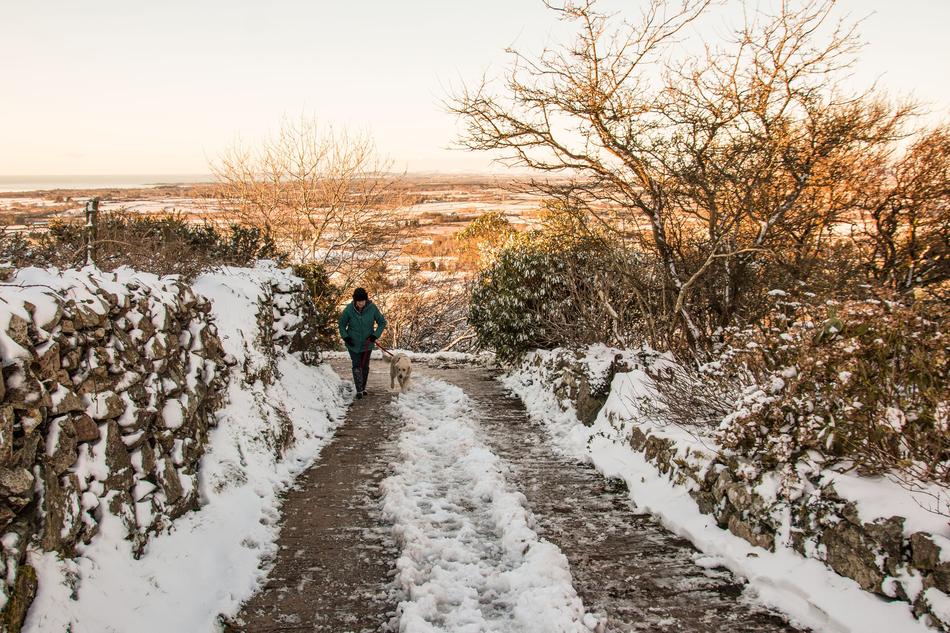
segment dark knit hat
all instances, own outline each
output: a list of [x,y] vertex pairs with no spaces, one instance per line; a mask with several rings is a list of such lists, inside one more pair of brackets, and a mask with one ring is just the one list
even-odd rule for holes
[[368,300],[368,296],[367,292],[364,288],[360,287],[355,290],[353,294],[353,301],[363,301]]

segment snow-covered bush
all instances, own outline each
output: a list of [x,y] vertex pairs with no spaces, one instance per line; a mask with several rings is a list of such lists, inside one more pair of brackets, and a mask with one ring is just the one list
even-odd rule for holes
[[778,302],[761,326],[733,333],[718,372],[746,374],[748,380],[732,412],[722,422],[718,435],[723,445],[761,462],[767,469],[793,463],[812,449],[836,458],[852,460],[862,472],[875,473],[897,469],[920,479],[950,483],[950,342],[948,338],[950,312],[941,304],[918,302],[910,305],[888,300],[871,299],[836,302],[794,302],[777,292]]

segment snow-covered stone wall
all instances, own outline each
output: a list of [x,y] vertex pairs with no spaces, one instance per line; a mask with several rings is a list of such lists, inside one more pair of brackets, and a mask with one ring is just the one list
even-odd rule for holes
[[104,273],[91,269],[62,272],[23,268],[0,287],[0,355],[4,374],[0,389],[0,559],[7,573],[0,589],[4,629],[17,631],[36,590],[36,575],[25,559],[30,546],[72,557],[79,543],[87,543],[97,535],[102,514],[106,510],[122,519],[130,539],[141,549],[149,535],[197,504],[196,474],[213,418],[227,380],[225,356],[209,314],[211,303],[175,277],[161,278],[128,270]]
[[[221,476],[216,466],[203,466],[209,435],[220,419],[229,381],[270,384],[279,372],[278,359],[287,351],[307,351],[309,303],[302,281],[286,271],[264,264],[255,269],[231,269],[200,277],[193,287],[176,277],[159,277],[122,268],[110,274],[93,269],[63,270],[21,269],[0,286],[0,512],[0,562],[6,572],[0,586],[0,631],[18,631],[37,591],[38,578],[28,552],[54,552],[66,559],[76,556],[102,532],[105,514],[130,543],[133,556],[142,553],[150,537],[202,503],[202,480]],[[272,451],[277,458],[294,440],[293,424],[283,416],[274,416]]]
[[[122,515],[113,514],[104,502],[91,515],[99,529],[89,542],[79,541],[71,557],[44,550],[34,536],[23,568],[35,572],[39,587],[22,627],[25,633],[127,631],[142,633],[219,630],[260,586],[277,551],[279,507],[282,492],[311,464],[345,415],[346,399],[341,379],[327,363],[314,365],[315,350],[307,349],[307,294],[303,280],[267,261],[250,268],[221,268],[201,275],[183,289],[172,279],[148,279],[152,294],[163,284],[170,284],[202,306],[196,322],[214,332],[227,368],[227,389],[214,395],[221,404],[211,415],[202,457],[188,472],[187,484],[195,486],[195,509],[167,522],[168,528],[147,532],[144,548],[137,532],[130,532]],[[84,270],[76,282],[76,273],[63,273],[68,283],[86,284]],[[155,485],[152,496],[162,494],[161,481],[145,477]],[[162,425],[155,423],[151,432],[162,434]],[[202,317],[206,303],[211,311]]]
[[[663,421],[650,371],[672,362],[668,357],[651,352],[601,349],[577,353],[565,350],[533,353],[507,381],[539,418],[571,418],[575,426],[562,422],[551,427],[571,442],[591,449],[593,443],[611,441],[612,451],[631,451],[677,488],[688,492],[699,512],[714,518],[717,525],[751,544],[787,558],[795,553],[803,558],[817,560],[885,600],[905,601],[924,622],[948,631],[950,623],[950,527],[936,500],[946,501],[946,491],[920,483],[913,487],[889,477],[863,477],[826,463],[817,453],[809,468],[799,464],[795,476],[783,472],[781,464],[770,470],[720,448],[709,429],[680,427]],[[560,410],[555,415],[549,409],[552,403]]]

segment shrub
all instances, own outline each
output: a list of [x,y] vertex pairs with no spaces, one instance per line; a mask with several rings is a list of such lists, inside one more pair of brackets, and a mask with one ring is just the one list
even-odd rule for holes
[[[283,262],[286,258],[276,247],[272,239],[257,228],[231,224],[223,229],[209,224],[193,224],[178,216],[155,217],[115,212],[100,215],[96,248],[96,266],[107,271],[125,264],[139,270],[163,274],[180,274],[190,276],[215,265],[247,265],[259,258],[268,258]],[[85,258],[85,238],[83,225],[71,222],[52,223],[47,232],[30,236],[31,247],[14,254],[11,263],[17,266],[29,265],[67,267],[84,264]]]
[[725,351],[722,372],[745,377],[748,385],[719,429],[720,443],[771,468],[794,462],[810,451],[852,461],[863,472],[875,474],[897,469],[918,479],[950,483],[950,340],[947,335],[950,313],[944,304],[919,302],[907,305],[886,298],[852,299],[840,302],[798,302],[778,293],[778,301],[761,326],[731,333]]
[[447,349],[463,351],[470,347],[473,337],[466,319],[469,298],[467,285],[459,275],[431,275],[419,270],[417,266],[411,266],[401,274],[390,276],[391,285],[380,296],[379,302],[388,322],[384,336],[384,345],[424,352],[435,352]]
[[481,272],[473,287],[469,316],[469,321],[475,329],[479,346],[494,349],[502,360],[514,360],[532,348],[550,347],[553,338],[548,328],[555,318],[564,318],[573,308],[563,279],[567,271],[564,260],[530,243],[522,243],[502,250],[493,264]]
[[308,325],[305,329],[304,339],[301,344],[305,351],[332,349],[338,345],[337,318],[337,306],[340,290],[331,281],[329,275],[323,267],[315,263],[293,265],[293,273],[303,279],[306,285],[311,301],[313,312],[301,316]]
[[605,241],[593,237],[566,241],[539,233],[531,233],[520,237],[498,252],[494,261],[480,273],[473,286],[469,317],[480,347],[493,348],[503,361],[515,360],[528,350],[535,348],[576,347],[596,342],[624,345],[632,344],[643,337],[644,318],[638,302],[639,288],[627,275],[639,265],[636,254],[608,245]]

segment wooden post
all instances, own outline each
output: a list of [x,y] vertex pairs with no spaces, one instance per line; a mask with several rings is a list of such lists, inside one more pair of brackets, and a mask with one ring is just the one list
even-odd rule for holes
[[95,255],[96,257],[95,245],[98,238],[98,209],[100,200],[97,196],[87,201],[85,209],[86,213],[85,235],[86,241],[86,259],[85,264],[95,266]]

